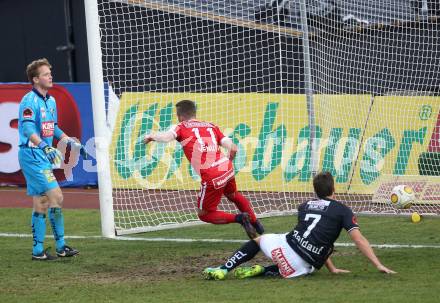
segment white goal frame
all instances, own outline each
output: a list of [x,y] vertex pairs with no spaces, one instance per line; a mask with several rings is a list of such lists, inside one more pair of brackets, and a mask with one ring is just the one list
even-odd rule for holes
[[[249,21],[230,18],[226,16],[221,16],[209,13],[203,13],[193,10],[177,6],[172,9],[168,6],[157,1],[129,0],[111,0],[110,2],[119,2],[149,9],[154,10],[162,11],[173,14],[181,14],[187,16],[199,18],[224,24],[231,24],[236,26],[279,34],[278,40],[281,46],[281,36],[301,37],[302,41],[302,67],[304,74],[304,91],[306,110],[304,109],[302,117],[306,117],[309,129],[308,138],[310,146],[310,162],[308,166],[312,175],[316,174],[319,169],[321,153],[323,146],[321,139],[318,135],[319,131],[319,125],[329,128],[335,127],[331,124],[339,117],[334,117],[337,110],[332,111],[334,116],[332,118],[332,113],[323,113],[332,106],[334,99],[332,93],[339,90],[332,90],[333,83],[326,87],[325,78],[321,81],[325,84],[319,89],[315,88],[323,83],[313,83],[313,74],[320,68],[314,68],[320,63],[312,62],[311,57],[316,58],[317,54],[328,46],[332,44],[321,37],[316,38],[313,33],[309,32],[307,5],[306,0],[299,0],[300,14],[298,21],[301,28],[300,30],[274,24],[263,24]],[[113,204],[113,193],[117,202],[119,192],[113,192],[113,188],[111,170],[112,161],[110,153],[112,134],[112,123],[108,121],[108,116],[106,108],[106,97],[104,92],[107,88],[108,83],[104,83],[104,75],[101,45],[100,19],[98,9],[98,0],[85,0],[85,8],[87,28],[87,35],[89,59],[90,77],[92,92],[92,102],[95,138],[96,154],[98,174],[101,221],[102,234],[106,237],[114,237],[121,234],[136,233],[153,230],[173,228],[197,224],[202,222],[190,219],[184,223],[178,223],[178,221],[167,222],[156,226],[141,226],[128,229],[122,229],[117,227],[118,221],[118,213],[116,210],[116,224],[115,221],[115,209],[119,209],[117,203]],[[364,130],[360,135],[360,140],[356,146],[354,167],[357,165],[364,138],[366,128],[369,121],[374,102],[382,102],[382,105],[387,102],[394,102],[387,99],[387,92],[382,92],[382,95],[375,96],[373,92],[363,95],[367,101],[371,99],[366,116],[366,121],[362,120],[365,125],[352,128]],[[374,204],[372,212],[368,208],[369,206],[360,205],[359,212],[372,213],[383,206],[387,207],[386,211],[380,214],[402,214],[403,212],[399,210],[395,210],[391,207],[385,205],[387,187],[383,186],[380,191],[373,194]],[[356,203],[356,197],[349,195],[359,195],[360,197],[371,196],[371,191],[367,193],[361,189],[359,192],[354,191],[350,193],[351,182],[354,177],[354,168],[350,173],[347,191],[338,196],[342,200],[347,197],[350,202]],[[271,210],[270,214],[264,212],[259,214],[259,217],[264,216],[280,215],[295,212],[291,198],[285,210],[277,212]],[[364,30],[374,30],[382,26],[381,24],[368,26],[358,24],[351,28],[352,32],[349,32],[355,34]],[[327,72],[339,63],[330,62],[333,58],[329,55],[328,58],[323,58],[324,77],[329,76]],[[319,39],[324,42],[318,49],[309,47],[309,43],[315,42],[313,40],[309,41],[309,37]],[[394,179],[390,181],[384,179],[384,185],[387,181],[389,186],[395,182],[412,182],[416,185],[412,179],[401,178],[397,181]],[[435,201],[435,211],[430,214],[439,215],[440,201]],[[286,201],[290,198],[287,191],[280,190],[280,197],[285,193]],[[415,96],[424,96],[422,89],[417,89]],[[410,91],[403,93],[404,98],[409,98],[412,96]],[[356,38],[345,37],[341,45],[345,46],[347,40]],[[306,195],[314,195],[308,186]],[[280,49],[280,67],[283,60]],[[393,92],[392,96],[398,95],[403,92]],[[412,142],[411,140],[408,154],[411,153]],[[281,87],[281,95],[284,95],[284,87]],[[428,211],[429,212],[430,203],[426,203]],[[347,125],[350,124],[350,118],[347,118]],[[334,104],[342,104],[341,100],[335,100],[339,102]],[[359,183],[358,188],[363,185],[365,183]],[[361,103],[357,103],[352,107],[354,108]],[[355,112],[352,116],[357,117]],[[345,65],[341,64],[339,66],[345,67]],[[402,80],[400,83],[407,83]],[[346,143],[345,148],[350,144]],[[440,177],[433,177],[436,180]],[[397,120],[396,125],[400,125]],[[268,201],[273,197],[268,197]],[[351,112],[348,116],[352,117]],[[365,118],[363,115],[360,120]],[[376,121],[382,117],[376,118]],[[380,106],[376,111],[380,110]],[[307,110],[307,118],[305,115]],[[386,63],[385,67],[388,68]]]

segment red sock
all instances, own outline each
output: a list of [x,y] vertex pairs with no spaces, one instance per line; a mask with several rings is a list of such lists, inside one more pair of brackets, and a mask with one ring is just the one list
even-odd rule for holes
[[256,220],[256,216],[252,208],[250,203],[241,193],[237,192],[235,192],[235,193],[227,195],[228,200],[232,201],[237,207],[241,212],[247,212],[250,216],[251,223],[254,223]]
[[199,216],[200,220],[201,220],[208,223],[217,224],[222,224],[235,223],[235,214],[228,213],[220,211],[211,211],[204,215]]

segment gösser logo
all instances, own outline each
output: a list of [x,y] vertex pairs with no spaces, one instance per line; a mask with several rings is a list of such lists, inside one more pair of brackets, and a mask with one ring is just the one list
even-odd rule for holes
[[[19,104],[23,96],[31,90],[31,84],[0,84],[0,158],[1,167],[0,168],[0,183],[26,184],[21,173],[18,161],[18,126]],[[58,85],[55,85],[48,93],[55,98],[57,104],[58,126],[70,136],[81,139],[81,123],[79,111],[75,101],[71,94],[62,86]],[[65,180],[65,176],[62,170],[58,170],[54,173],[60,181]],[[53,122],[52,125],[46,125],[42,127],[48,132],[53,132]],[[25,110],[24,114],[32,116],[32,111],[28,113]]]

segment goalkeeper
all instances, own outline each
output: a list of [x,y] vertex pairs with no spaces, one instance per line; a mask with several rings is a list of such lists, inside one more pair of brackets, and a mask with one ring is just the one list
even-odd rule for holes
[[27,66],[26,72],[28,79],[32,84],[32,90],[23,97],[19,107],[19,121],[18,125],[19,135],[19,150],[18,155],[19,163],[26,181],[28,195],[33,197],[32,229],[33,239],[32,260],[55,260],[56,258],[44,250],[44,242],[46,231],[46,216],[47,210],[56,244],[56,256],[61,257],[71,257],[77,255],[79,251],[67,245],[64,239],[64,220],[62,209],[63,195],[54,176],[52,168],[61,166],[62,157],[59,151],[51,146],[54,137],[64,142],[73,149],[79,150],[84,159],[88,157],[82,145],[66,135],[57,125],[57,111],[55,99],[48,94],[48,90],[53,86],[51,70],[51,66],[46,59],[40,59],[32,62]]
[[[181,100],[176,105],[176,112],[179,123],[169,131],[149,134],[145,136],[144,141],[147,144],[152,141],[165,142],[176,140],[181,143],[184,153],[194,169],[201,176],[201,188],[198,196],[197,203],[198,217],[205,222],[216,224],[241,223],[248,235],[252,239],[256,236],[255,231],[263,235],[264,229],[262,225],[256,217],[249,201],[241,194],[237,190],[234,174],[234,170],[232,162],[237,152],[237,147],[230,138],[224,136],[218,127],[214,124],[202,121],[196,119],[196,106],[194,102],[189,100]],[[237,214],[228,213],[217,210],[217,207],[221,200],[222,195],[225,195],[228,200],[234,203],[241,213]],[[219,148],[221,146],[225,148],[229,151],[229,157],[224,156]]]
[[334,199],[334,181],[332,176],[329,172],[316,175],[313,180],[314,189],[318,199],[301,204],[298,209],[298,225],[288,234],[266,234],[246,243],[228,259],[223,266],[212,268],[206,268],[203,272],[206,279],[223,280],[229,271],[250,260],[261,250],[275,265],[264,267],[260,265],[237,268],[235,272],[236,277],[243,278],[261,275],[280,275],[285,278],[293,278],[310,274],[315,270],[319,269],[325,264],[328,270],[333,273],[348,273],[349,271],[336,268],[329,257],[333,251],[334,244],[342,229],[346,230],[358,248],[380,272],[391,274],[396,273],[384,266],[376,256],[367,239],[360,233],[356,218],[350,208]]

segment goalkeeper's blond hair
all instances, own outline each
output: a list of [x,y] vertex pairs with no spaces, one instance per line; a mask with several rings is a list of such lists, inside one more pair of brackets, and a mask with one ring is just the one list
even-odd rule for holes
[[48,60],[46,58],[43,58],[32,61],[30,64],[29,63],[26,69],[26,74],[28,79],[31,84],[34,84],[33,79],[34,77],[38,77],[39,75],[39,71],[38,71],[41,66],[48,66],[50,70],[52,67]]

